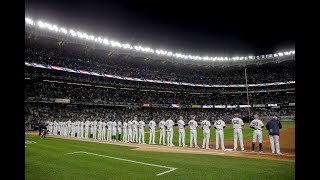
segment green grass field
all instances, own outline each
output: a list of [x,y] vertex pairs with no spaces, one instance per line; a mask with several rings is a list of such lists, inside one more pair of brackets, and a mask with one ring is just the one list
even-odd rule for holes
[[[247,158],[212,155],[184,154],[173,153],[153,152],[134,151],[132,147],[129,147],[71,140],[52,138],[41,139],[36,136],[30,136],[26,135],[26,140],[35,141],[35,144],[27,144],[25,150],[25,168],[26,172],[25,176],[27,180],[48,179],[64,179],[133,179],[242,179],[295,179],[295,162],[290,162],[273,160],[253,159]],[[72,154],[66,155],[65,153],[75,152],[84,151],[97,154],[130,160],[153,164],[177,168],[176,170],[160,176],[156,176],[156,174],[169,170],[162,167],[157,167],[114,159],[107,158],[88,154]],[[253,129],[243,128],[244,138],[251,138]],[[226,139],[232,139],[232,129],[228,128],[225,131]],[[203,137],[201,129],[198,130],[198,143],[200,146]],[[177,146],[178,137],[177,130],[175,129],[174,142]],[[189,130],[186,130],[186,141],[189,145]],[[214,133],[214,129],[211,132],[211,138],[215,138]],[[284,125],[294,125],[294,123],[289,123],[285,122]],[[146,134],[146,142],[148,142],[149,134]],[[158,142],[158,137],[155,141]]]

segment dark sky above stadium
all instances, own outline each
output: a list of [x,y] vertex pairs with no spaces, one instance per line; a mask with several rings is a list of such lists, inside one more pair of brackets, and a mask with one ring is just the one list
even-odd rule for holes
[[234,2],[226,4],[220,3],[202,3],[182,1],[175,4],[171,1],[126,1],[122,0],[94,1],[58,1],[36,0],[25,0],[25,15],[35,19],[40,18],[44,20],[71,28],[82,30],[88,33],[92,32],[95,35],[101,35],[109,37],[122,42],[128,42],[132,44],[138,43],[145,46],[150,46],[154,48],[162,48],[195,54],[204,55],[224,55],[228,56],[255,55],[273,53],[283,50],[293,49],[295,45],[294,32],[294,9],[288,4],[282,5],[278,3],[269,1],[267,3],[251,4],[240,2],[236,3]]

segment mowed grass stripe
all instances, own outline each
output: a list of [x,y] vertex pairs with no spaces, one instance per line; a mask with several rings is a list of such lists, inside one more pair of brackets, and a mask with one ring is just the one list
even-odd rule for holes
[[[54,138],[40,139],[34,136],[27,136],[25,139],[38,142],[34,144],[27,145],[26,152],[26,179],[151,179],[163,178],[170,179],[264,179],[294,179],[294,162],[264,160],[236,157],[189,154],[131,151],[132,147],[119,146],[107,144],[102,144],[91,142],[83,142],[74,140],[58,139]],[[63,155],[67,152],[84,151],[143,162],[179,168],[177,170],[161,176],[154,175],[161,172],[165,169],[154,167],[148,167],[144,165],[134,164],[105,158],[81,155],[81,154],[69,156]]]

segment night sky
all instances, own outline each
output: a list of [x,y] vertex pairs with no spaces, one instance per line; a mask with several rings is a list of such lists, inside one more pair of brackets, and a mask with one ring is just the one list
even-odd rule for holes
[[150,46],[154,48],[163,48],[180,52],[185,52],[197,55],[214,55],[229,56],[254,55],[275,53],[281,50],[285,50],[294,49],[295,45],[294,30],[294,9],[288,4],[282,5],[278,3],[269,1],[264,4],[260,3],[249,6],[249,3],[243,4],[243,2],[223,4],[221,3],[206,3],[198,4],[181,1],[175,5],[170,1],[114,1],[71,1],[65,2],[38,0],[25,0],[25,15],[35,19],[40,18],[59,25],[84,31],[85,32],[108,37],[123,42],[128,42],[132,44],[138,43],[145,46]]

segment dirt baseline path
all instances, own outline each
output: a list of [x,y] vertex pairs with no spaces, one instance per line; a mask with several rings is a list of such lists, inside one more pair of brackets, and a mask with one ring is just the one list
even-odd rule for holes
[[[236,151],[238,152],[228,151],[216,150],[211,149],[207,150],[198,148],[182,147],[172,147],[160,145],[138,144],[133,143],[113,142],[99,140],[87,139],[82,139],[70,137],[54,136],[49,136],[47,137],[53,138],[57,138],[75,140],[88,142],[92,142],[106,144],[118,145],[122,146],[135,147],[133,150],[145,151],[158,152],[181,153],[192,154],[201,154],[216,155],[231,156],[238,157],[253,158],[262,159],[279,160],[286,161],[295,162],[295,156],[294,154],[284,153],[281,155],[275,155],[270,153],[264,152],[266,153],[260,153],[248,151],[244,152]],[[27,132],[24,134],[29,135],[38,135],[38,133],[31,132]]]

